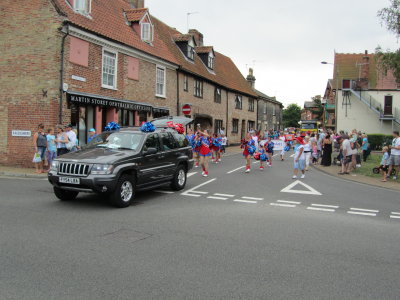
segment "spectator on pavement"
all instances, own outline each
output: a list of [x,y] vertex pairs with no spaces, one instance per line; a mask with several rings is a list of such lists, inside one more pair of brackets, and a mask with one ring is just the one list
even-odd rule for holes
[[341,166],[342,164],[341,172],[337,173],[340,175],[349,174],[349,168],[352,161],[353,150],[351,147],[351,143],[349,139],[349,136],[345,134],[345,136],[344,134],[341,140],[340,138],[341,144],[342,155]]
[[41,158],[39,159],[38,157],[38,161],[35,160],[36,173],[42,173],[44,172],[43,168],[45,160],[46,160],[45,155],[47,147],[47,140],[46,136],[44,132],[44,125],[39,123],[37,132],[34,134],[33,138],[33,142],[35,149],[35,156],[37,155]]
[[393,132],[393,137],[389,164],[390,166],[388,171],[388,175],[389,177],[392,172],[393,168],[396,170],[396,174],[392,177],[395,181],[397,179],[400,167],[400,139],[398,130]]
[[68,138],[68,142],[70,142],[72,143],[72,147],[70,149],[66,149],[69,151],[67,152],[73,152],[77,151],[77,147],[76,146],[77,142],[77,138],[76,134],[72,129],[72,124],[68,124],[70,125],[65,126],[65,132]]
[[93,139],[94,138],[97,136],[96,131],[94,128],[92,128],[89,130],[89,134],[87,142],[90,143]]
[[299,137],[295,140],[296,145],[295,146],[294,164],[293,179],[297,179],[298,171],[300,170],[302,174],[301,177],[303,180],[305,177],[305,160],[304,147],[304,143],[303,138]]
[[382,182],[386,182],[387,180],[387,176],[389,161],[390,155],[389,157],[388,148],[386,145],[382,150],[383,154],[381,161],[380,168],[381,172],[382,170],[383,177]]
[[61,125],[57,125],[56,128],[57,133],[55,141],[56,142],[57,152],[57,156],[60,156],[64,154],[68,153],[68,151],[66,147],[66,143],[68,143],[68,138]]
[[369,149],[369,145],[368,138],[366,134],[364,134],[360,137],[362,137],[362,143],[361,145],[363,160],[365,163],[370,153]]
[[49,168],[50,168],[53,161],[56,157],[56,154],[57,150],[55,140],[56,138],[54,134],[54,129],[50,128],[47,132],[47,160]]

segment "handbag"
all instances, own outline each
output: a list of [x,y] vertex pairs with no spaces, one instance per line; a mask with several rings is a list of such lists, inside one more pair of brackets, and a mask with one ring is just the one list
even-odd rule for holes
[[35,153],[32,161],[34,163],[38,163],[42,161],[40,153]]

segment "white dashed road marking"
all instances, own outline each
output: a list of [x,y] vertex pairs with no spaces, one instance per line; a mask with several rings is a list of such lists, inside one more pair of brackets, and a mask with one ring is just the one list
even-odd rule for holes
[[240,198],[243,198],[241,199],[251,200],[260,201],[265,200],[263,198],[259,198],[251,197],[244,196]]
[[317,204],[311,204],[311,206],[319,207],[328,208],[336,209],[340,207],[338,206],[331,205]]
[[221,200],[228,200],[228,198],[213,196],[209,196],[206,198],[210,199]]
[[269,203],[271,204],[269,205],[282,207],[293,208],[297,206],[293,204],[274,203]]
[[210,183],[216,180],[218,178],[214,178],[214,179],[209,180],[194,187],[182,193],[181,194],[181,195],[188,196],[196,197],[200,197],[200,195],[192,194],[197,192],[199,192],[195,190]]
[[335,212],[335,209],[324,208],[316,207],[307,207],[307,210],[321,211],[326,212]]
[[187,174],[187,178],[188,178],[198,173],[199,172],[192,172]]
[[233,197],[236,195],[226,194],[214,193],[215,196],[228,197]]
[[191,191],[191,193],[200,194],[204,194],[202,195],[208,194],[208,192],[198,191]]
[[234,202],[248,203],[251,204],[257,204],[257,201],[244,200],[240,199],[235,199]]
[[349,214],[357,215],[370,216],[376,216],[379,211],[377,210],[373,210],[357,208],[350,208],[350,210],[346,212]]
[[301,202],[291,201],[282,200],[278,200],[276,201],[280,203],[293,204],[297,205],[301,204]]
[[380,211],[378,210],[363,209],[361,208],[350,208],[350,210],[359,211],[366,212],[377,213]]
[[244,166],[237,168],[233,170],[227,172],[227,174],[230,174],[246,167]]

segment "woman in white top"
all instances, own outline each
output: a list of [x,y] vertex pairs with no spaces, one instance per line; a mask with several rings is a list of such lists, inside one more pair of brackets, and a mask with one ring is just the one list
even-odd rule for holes
[[311,146],[310,137],[308,136],[306,136],[304,140],[304,146],[305,164],[305,170],[308,171],[311,157],[311,152],[312,148]]

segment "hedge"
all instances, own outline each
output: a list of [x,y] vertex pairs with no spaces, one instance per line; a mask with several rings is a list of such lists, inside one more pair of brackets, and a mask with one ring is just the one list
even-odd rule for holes
[[393,139],[392,135],[378,134],[368,134],[368,141],[370,145],[371,150],[381,150],[383,146],[387,146],[391,145],[392,139]]

